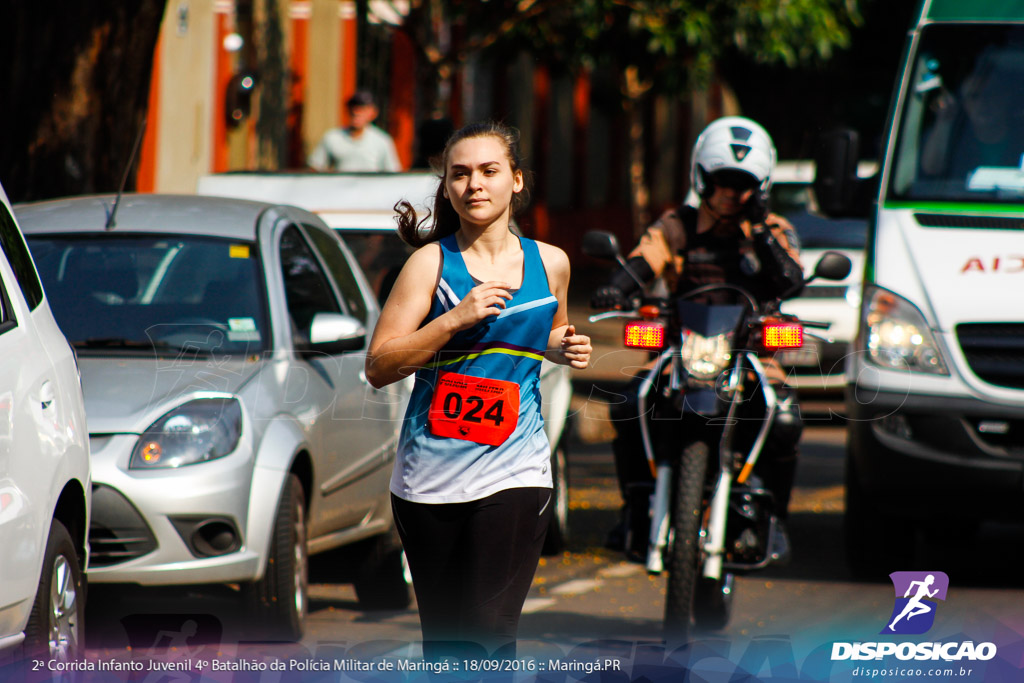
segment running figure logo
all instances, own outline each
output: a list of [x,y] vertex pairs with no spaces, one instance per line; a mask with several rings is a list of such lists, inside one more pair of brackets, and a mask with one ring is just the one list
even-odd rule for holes
[[896,596],[894,608],[888,624],[881,634],[923,634],[932,627],[935,617],[936,600],[945,600],[949,582],[948,576],[944,572],[934,571],[930,572],[896,572],[889,574],[894,586]]

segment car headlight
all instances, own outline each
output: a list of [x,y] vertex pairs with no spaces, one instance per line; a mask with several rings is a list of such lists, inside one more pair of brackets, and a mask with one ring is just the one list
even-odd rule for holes
[[949,375],[938,346],[924,317],[914,305],[905,299],[885,289],[870,287],[865,290],[866,303],[864,310],[864,337],[868,359],[884,368],[915,371],[933,374]]
[[711,380],[718,376],[728,365],[731,359],[731,334],[722,334],[711,337],[706,337],[689,331],[685,336],[681,348],[681,356],[685,370],[694,377],[701,380]]
[[129,469],[175,468],[208,461],[226,456],[235,450],[241,437],[242,417],[240,402],[234,398],[195,399],[180,406],[159,419],[142,434],[132,454],[129,465]]

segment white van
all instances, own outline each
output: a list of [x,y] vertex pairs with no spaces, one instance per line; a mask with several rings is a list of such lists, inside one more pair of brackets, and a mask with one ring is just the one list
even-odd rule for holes
[[[847,363],[848,442],[846,520],[849,561],[856,573],[878,576],[910,565],[917,531],[957,522],[956,529],[969,531],[979,520],[1024,519],[1024,117],[1024,3],[965,0],[925,0],[909,38],[905,65],[896,87],[875,204],[870,211],[859,333]],[[835,135],[818,160],[817,197],[833,213],[849,210],[858,184],[853,179],[855,136]]]

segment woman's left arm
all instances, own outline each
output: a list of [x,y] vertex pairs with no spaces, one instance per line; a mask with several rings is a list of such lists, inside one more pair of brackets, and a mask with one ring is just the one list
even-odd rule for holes
[[560,249],[551,245],[538,242],[541,258],[544,265],[551,291],[558,301],[558,308],[554,317],[545,355],[549,361],[567,365],[577,369],[584,369],[588,367],[592,349],[589,336],[576,333],[575,326],[569,323],[567,311],[567,293],[570,276],[570,264],[567,255]]

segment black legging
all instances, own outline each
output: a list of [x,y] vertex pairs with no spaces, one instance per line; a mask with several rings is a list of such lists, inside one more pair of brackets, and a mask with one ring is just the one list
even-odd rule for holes
[[510,488],[477,501],[449,504],[413,503],[392,495],[393,511],[410,566],[419,609],[425,659],[435,660],[448,655],[461,657],[483,648],[489,655],[500,650],[502,656],[514,656],[519,618],[537,566],[551,513],[551,488]]

